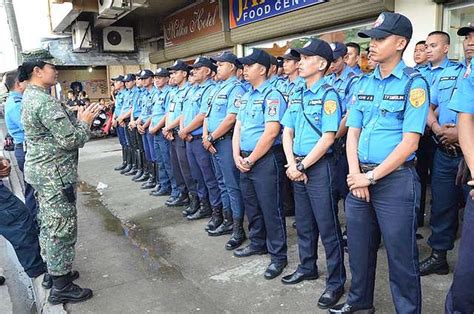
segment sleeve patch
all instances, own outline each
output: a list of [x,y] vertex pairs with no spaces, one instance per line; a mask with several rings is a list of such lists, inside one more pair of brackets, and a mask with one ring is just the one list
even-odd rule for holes
[[413,107],[418,108],[422,106],[425,103],[426,99],[426,93],[425,89],[421,88],[415,88],[410,91],[409,98],[410,103]]
[[277,112],[277,108],[280,104],[280,100],[278,99],[270,99],[272,100],[267,100],[267,106],[269,107],[268,114],[270,116],[275,116]]
[[332,100],[328,100],[324,102],[324,107],[323,105],[324,111],[327,115],[331,115],[335,113],[337,108],[337,104],[336,101]]

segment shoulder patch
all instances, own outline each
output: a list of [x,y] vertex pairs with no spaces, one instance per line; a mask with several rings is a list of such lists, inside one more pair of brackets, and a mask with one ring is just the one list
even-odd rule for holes
[[323,84],[322,87],[325,91],[329,91],[330,90],[334,88],[329,84]]
[[327,115],[331,115],[335,113],[337,108],[337,104],[336,101],[332,100],[327,100],[326,102],[325,100],[323,107],[324,111]]
[[412,89],[409,94],[409,99],[410,103],[413,107],[418,108],[422,106],[425,103],[426,99],[426,91],[422,88],[414,88],[416,89]]
[[268,111],[268,115],[271,116],[275,116],[277,111],[277,106],[281,105],[280,104],[280,100],[278,99],[268,99],[270,100],[266,100],[267,106],[269,107]]

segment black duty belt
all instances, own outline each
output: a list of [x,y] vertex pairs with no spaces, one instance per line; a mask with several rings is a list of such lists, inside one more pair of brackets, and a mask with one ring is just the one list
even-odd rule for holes
[[[305,158],[307,157],[305,156],[294,154],[295,160],[297,162],[301,161]],[[318,161],[318,163],[321,159],[322,160],[326,158],[331,158],[333,157],[333,153],[331,152],[329,153],[328,153],[322,156]]]
[[[283,145],[280,144],[272,146],[266,154],[280,150],[282,150],[282,146]],[[253,151],[247,151],[241,150],[240,153],[241,157],[246,158],[250,156]]]
[[[363,173],[368,173],[366,172],[372,171],[378,166],[381,164],[371,163],[361,163],[360,166],[360,168]],[[416,165],[416,161],[414,158],[413,160],[407,161],[405,162],[394,171],[397,171],[413,167]]]
[[202,134],[197,134],[199,135],[191,135],[192,137],[192,141],[197,140],[202,140]]
[[447,155],[452,158],[457,158],[463,156],[463,154],[461,148],[456,146],[452,146],[438,145],[438,147],[441,151]]
[[220,141],[230,137],[231,139],[233,134],[233,129],[232,129],[227,132],[227,133],[220,137],[214,140],[213,142],[216,143]]
[[173,135],[177,135],[179,131],[179,129],[180,128],[176,127],[171,130],[171,131]]

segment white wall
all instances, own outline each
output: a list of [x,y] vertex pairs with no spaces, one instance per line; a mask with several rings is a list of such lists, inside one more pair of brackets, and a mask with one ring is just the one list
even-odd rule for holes
[[405,62],[410,66],[414,66],[413,53],[416,42],[426,39],[427,35],[432,31],[437,30],[441,30],[441,16],[438,17],[438,5],[431,0],[395,0],[395,12],[405,15],[411,20],[413,27],[413,34],[412,39],[404,55]]

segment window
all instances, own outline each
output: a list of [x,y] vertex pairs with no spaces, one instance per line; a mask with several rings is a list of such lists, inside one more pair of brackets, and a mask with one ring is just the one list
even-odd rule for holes
[[451,38],[451,45],[449,54],[449,58],[455,60],[463,60],[464,58],[463,46],[462,43],[464,38],[457,35],[458,28],[465,26],[470,22],[474,22],[474,1],[467,1],[468,3],[461,4],[448,6],[445,7],[444,12],[443,30],[449,33]]

